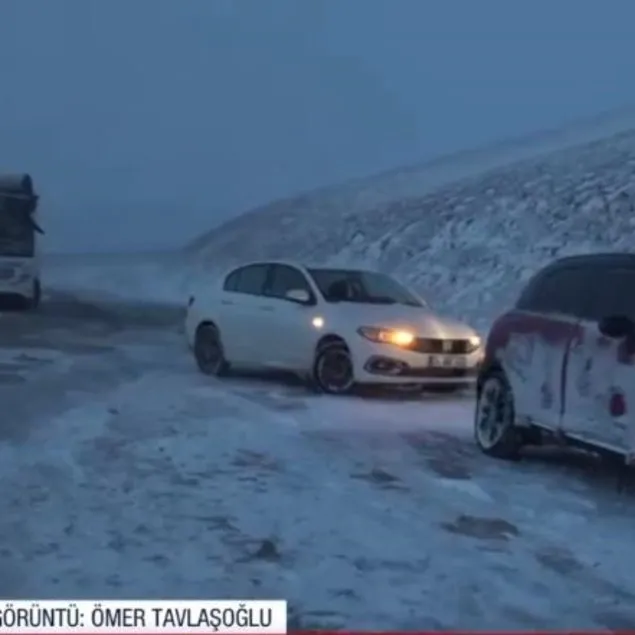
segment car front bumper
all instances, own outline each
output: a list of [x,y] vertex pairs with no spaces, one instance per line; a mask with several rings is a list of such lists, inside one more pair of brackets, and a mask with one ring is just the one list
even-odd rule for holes
[[363,341],[357,343],[352,351],[356,380],[361,383],[394,384],[457,385],[475,384],[483,358],[483,349],[479,348],[468,354],[440,354],[434,355],[415,352],[389,345]]
[[29,297],[33,294],[33,284],[35,277],[34,273],[30,268],[13,266],[0,266],[0,294],[5,295],[19,295]]

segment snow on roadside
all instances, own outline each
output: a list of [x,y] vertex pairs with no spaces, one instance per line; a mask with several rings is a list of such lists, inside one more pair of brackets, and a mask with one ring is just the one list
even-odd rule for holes
[[[90,396],[89,400],[37,430],[27,446],[0,445],[0,463],[6,496],[0,530],[25,556],[10,563],[24,596],[91,597],[286,597],[302,626],[373,628],[574,628],[602,624],[603,614],[620,614],[615,601],[632,599],[624,563],[630,559],[630,523],[605,513],[601,518],[582,494],[565,490],[555,498],[545,499],[540,492],[546,483],[487,461],[476,466],[482,473],[478,483],[443,477],[426,467],[422,453],[391,427],[397,409],[362,400],[335,407],[331,399],[245,387],[238,380],[219,387],[187,370],[189,360],[170,355],[163,366],[118,389],[106,399]],[[411,433],[442,432],[449,427],[467,433],[472,409],[447,403],[427,408],[423,419],[414,405],[398,408],[402,427],[409,421]],[[575,531],[582,555],[589,546],[587,557],[570,555],[571,530]],[[600,541],[602,535],[600,570],[594,569]],[[574,574],[558,572],[567,562]],[[603,577],[610,566],[613,583]]]
[[75,256],[53,257],[44,262],[44,279],[45,289],[53,289],[82,294],[84,298],[92,296],[106,298],[139,301],[152,301],[183,305],[186,301],[193,284],[195,271],[179,253],[165,254],[143,254],[139,255],[115,254],[102,256],[98,258],[79,255]]

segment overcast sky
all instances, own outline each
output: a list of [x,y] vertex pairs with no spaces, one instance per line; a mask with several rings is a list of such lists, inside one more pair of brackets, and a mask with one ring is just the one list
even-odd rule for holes
[[635,102],[633,75],[635,2],[630,0],[43,0],[2,0],[0,7],[0,58],[3,64],[0,97],[0,169],[30,171],[43,191],[42,216],[51,249],[84,250],[162,246],[187,240],[225,218],[271,198],[514,136]]

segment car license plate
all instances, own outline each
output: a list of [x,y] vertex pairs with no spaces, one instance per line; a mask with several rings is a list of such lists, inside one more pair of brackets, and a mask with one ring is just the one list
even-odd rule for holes
[[465,368],[467,365],[466,360],[464,356],[447,356],[433,355],[429,357],[428,366],[432,368]]

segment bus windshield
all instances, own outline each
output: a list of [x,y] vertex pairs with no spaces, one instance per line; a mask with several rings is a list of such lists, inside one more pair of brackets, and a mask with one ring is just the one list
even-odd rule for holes
[[37,228],[31,216],[31,209],[22,200],[9,196],[0,195],[0,256],[12,256],[26,258],[32,258],[35,251],[35,234]]
[[0,257],[33,257],[35,253],[35,233],[43,233],[37,224],[34,215],[37,207],[38,197],[34,191],[31,177],[27,174],[21,175],[0,175]]

